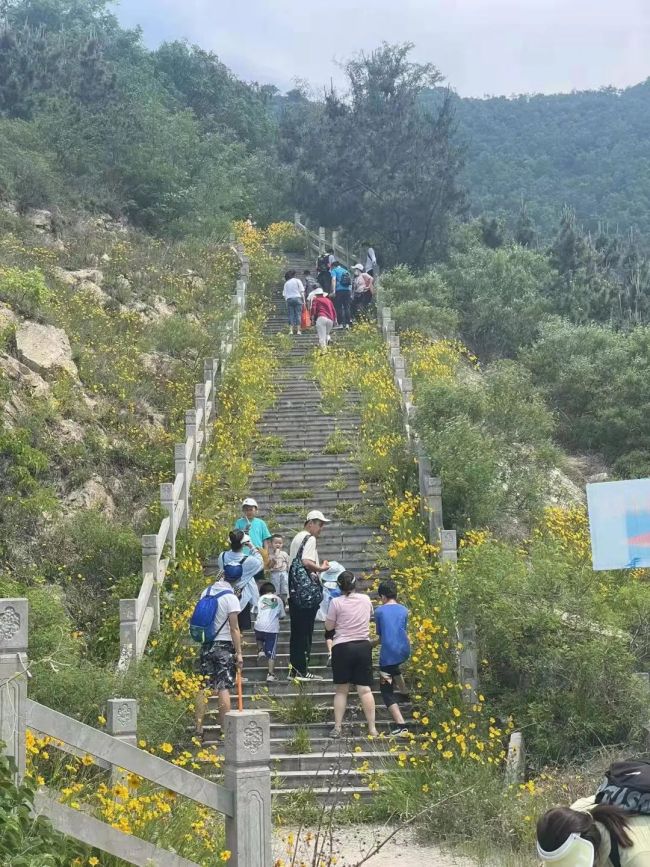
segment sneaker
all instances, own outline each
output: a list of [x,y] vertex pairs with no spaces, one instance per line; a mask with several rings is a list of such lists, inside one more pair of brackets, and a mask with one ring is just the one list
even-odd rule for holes
[[277,681],[277,677],[273,674],[269,673],[266,678],[266,682],[269,683],[275,682]]
[[347,324],[344,326],[346,330],[349,330],[350,329],[350,325],[348,324]]
[[295,676],[295,679],[302,682],[317,681],[322,681],[325,679],[321,676],[317,675],[308,672],[304,675],[299,674]]
[[260,662],[265,660],[266,656],[265,657],[265,653],[262,649],[262,651],[258,651],[257,657],[257,661]]
[[302,335],[302,332],[299,328],[297,331],[297,335]]
[[391,737],[399,737],[408,736],[409,732],[408,728],[405,726],[399,726],[399,725],[394,728],[389,733]]
[[333,728],[330,732],[328,736],[328,738],[333,740],[340,739],[341,737],[341,730],[336,728]]

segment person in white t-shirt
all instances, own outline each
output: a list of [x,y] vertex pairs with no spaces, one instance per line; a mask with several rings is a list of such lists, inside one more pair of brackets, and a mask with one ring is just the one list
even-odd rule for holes
[[367,247],[366,261],[364,271],[374,278],[374,273],[377,266],[377,261],[374,249],[368,242],[363,245]]
[[[215,639],[200,646],[200,672],[207,680],[207,685],[211,693],[217,696],[221,731],[224,731],[226,713],[231,709],[230,691],[235,687],[237,669],[242,669],[243,663],[238,615],[240,611],[240,603],[232,584],[223,576],[202,592],[201,597],[220,594],[215,619]],[[205,690],[201,689],[195,702],[195,713],[196,733],[200,738],[203,734],[203,722],[207,707],[207,700]]]
[[289,327],[289,333],[294,335],[294,329],[296,334],[301,334],[301,317],[303,308],[305,304],[305,291],[303,283],[296,275],[295,269],[291,269],[285,273],[285,281],[283,289],[283,297],[287,304]]
[[264,582],[260,588],[260,596],[258,604],[258,612],[254,627],[258,650],[258,663],[266,658],[268,665],[267,683],[277,681],[274,672],[280,621],[285,615],[285,610],[283,602],[277,594],[274,585],[270,582]]
[[[323,678],[308,671],[314,625],[318,606],[311,608],[300,608],[289,598],[289,611],[291,620],[290,641],[290,677],[303,681],[322,680]],[[304,529],[295,535],[290,546],[289,561],[291,565],[300,551],[303,566],[310,574],[319,576],[329,568],[329,562],[326,560],[320,563],[317,547],[317,540],[325,524],[331,522],[318,510],[312,510],[307,514]],[[291,595],[291,582],[288,588]]]

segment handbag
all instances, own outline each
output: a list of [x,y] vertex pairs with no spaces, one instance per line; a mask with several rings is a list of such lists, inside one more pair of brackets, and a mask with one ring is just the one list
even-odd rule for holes
[[311,327],[311,317],[309,312],[305,306],[303,306],[301,314],[301,328],[304,329]]

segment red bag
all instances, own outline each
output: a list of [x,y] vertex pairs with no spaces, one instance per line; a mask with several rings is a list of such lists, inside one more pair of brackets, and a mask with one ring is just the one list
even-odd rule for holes
[[310,314],[306,307],[307,306],[303,306],[301,316],[301,329],[306,329],[312,326],[311,318]]

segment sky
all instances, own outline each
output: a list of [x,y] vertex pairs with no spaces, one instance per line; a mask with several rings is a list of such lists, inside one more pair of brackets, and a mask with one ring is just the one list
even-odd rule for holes
[[319,89],[333,80],[336,85],[343,81],[340,63],[356,54],[370,51],[383,41],[415,43],[414,60],[434,63],[451,86],[463,96],[508,95],[516,93],[548,93],[636,84],[650,76],[650,0],[356,0],[236,0],[122,0],[115,10],[124,26],[141,25],[147,46],[154,47],[164,40],[183,39],[215,52],[239,77],[288,90],[299,78]]

